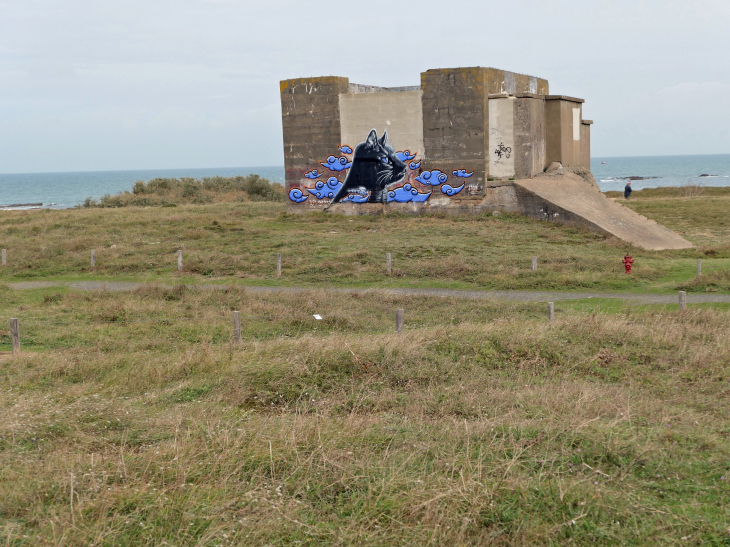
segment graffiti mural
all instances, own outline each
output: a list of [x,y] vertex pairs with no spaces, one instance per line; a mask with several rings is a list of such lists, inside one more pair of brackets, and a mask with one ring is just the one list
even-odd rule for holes
[[320,162],[321,165],[325,167],[329,170],[339,172],[350,168],[352,164],[349,162],[348,158],[344,156],[338,157],[330,155],[325,162]]
[[441,186],[441,192],[449,196],[453,196],[457,194],[462,191],[465,185],[466,184],[462,184],[460,187],[454,188],[449,184],[445,184]]
[[387,200],[403,203],[410,202],[424,202],[431,196],[432,192],[424,193],[419,193],[417,189],[413,188],[410,184],[405,184],[404,186],[388,192]]
[[342,183],[335,177],[331,177],[325,182],[319,181],[316,183],[314,188],[307,188],[308,191],[319,199],[334,198],[342,187]]
[[303,202],[308,199],[309,196],[304,196],[301,190],[297,188],[293,189],[289,192],[289,199],[295,203],[299,203]]
[[[440,169],[422,170],[422,160],[409,150],[396,151],[390,142],[386,130],[379,138],[374,128],[364,141],[353,148],[345,144],[338,144],[336,148],[342,156],[332,155],[318,162],[325,170],[313,169],[305,173],[302,188],[291,188],[288,194],[289,200],[295,203],[302,203],[311,198],[308,203],[313,207],[325,205],[325,209],[336,203],[424,203],[432,197],[437,187],[440,194],[451,197],[459,194],[467,186],[464,180],[475,174],[464,169],[454,169],[451,173],[462,185],[449,184],[449,175]],[[465,194],[472,195],[474,185],[469,185]],[[324,180],[328,171],[331,175]],[[339,179],[344,175],[344,181]]]
[[310,179],[316,179],[324,175],[324,173],[319,173],[317,169],[314,169],[304,174],[304,177]]
[[423,171],[415,180],[423,184],[436,186],[447,182],[448,178],[446,174],[439,170],[433,170],[431,171]]
[[406,165],[398,157],[388,138],[386,130],[379,139],[374,128],[369,134],[366,140],[355,147],[351,164],[343,185],[333,199],[332,203],[337,203],[350,194],[356,194],[360,196],[368,195],[367,203],[385,203],[385,189],[403,181],[406,171]]

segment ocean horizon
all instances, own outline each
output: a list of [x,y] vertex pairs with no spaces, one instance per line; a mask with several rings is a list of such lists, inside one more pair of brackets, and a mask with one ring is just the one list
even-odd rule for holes
[[[82,204],[87,198],[98,199],[106,194],[114,194],[125,191],[131,191],[136,181],[148,181],[154,178],[208,177],[219,176],[225,177],[257,174],[274,182],[285,183],[284,166],[254,166],[244,167],[170,169],[26,173],[0,174],[0,209],[19,204],[42,204],[42,207],[67,208]],[[622,190],[628,177],[633,177],[632,186],[635,190],[668,186],[700,185],[709,186],[730,186],[730,154],[714,155],[598,157],[591,158],[591,170],[602,191]]]

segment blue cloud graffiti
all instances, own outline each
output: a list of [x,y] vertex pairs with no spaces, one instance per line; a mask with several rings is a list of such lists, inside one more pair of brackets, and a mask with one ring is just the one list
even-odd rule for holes
[[340,199],[340,203],[348,202],[357,203],[365,203],[369,200],[370,192],[365,195],[357,194],[348,194],[348,196],[341,200]]
[[304,177],[310,179],[316,179],[324,175],[324,173],[319,173],[317,168],[312,170],[304,174]]
[[468,178],[472,176],[473,174],[473,170],[471,173],[467,173],[465,169],[461,169],[457,170],[454,170],[452,173],[454,176],[462,178]]
[[409,161],[416,157],[416,154],[411,154],[409,150],[407,150],[400,152],[396,152],[396,156],[402,161],[404,162]]
[[343,145],[339,146],[338,144],[338,148],[340,152],[344,154],[348,154],[348,155],[353,153],[353,149],[347,145]]
[[444,173],[438,170],[434,170],[430,171],[425,171],[415,178],[415,180],[423,184],[436,186],[437,185],[445,183],[448,179],[448,176]]
[[405,184],[404,186],[388,192],[388,202],[394,201],[402,203],[411,202],[424,202],[431,196],[432,192],[424,193],[420,193],[409,184]]
[[288,196],[290,200],[296,203],[300,203],[308,199],[309,196],[305,196],[301,190],[296,187],[289,192]]
[[344,184],[335,177],[330,177],[327,182],[319,181],[316,183],[314,188],[307,188],[308,191],[319,199],[333,198],[342,186]]
[[345,156],[337,157],[333,155],[330,155],[325,162],[320,162],[321,165],[332,171],[340,172],[351,167],[351,163]]
[[409,167],[411,170],[415,170],[421,167],[421,161],[417,161],[419,162],[411,162],[409,163]]
[[463,184],[459,187],[455,188],[448,184],[444,184],[441,188],[441,192],[449,196],[453,196],[457,194],[461,191],[462,191],[465,186],[465,184]]

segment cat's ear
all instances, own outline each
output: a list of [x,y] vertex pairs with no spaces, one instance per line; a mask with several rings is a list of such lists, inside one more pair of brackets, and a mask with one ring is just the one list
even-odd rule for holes
[[377,136],[376,130],[372,129],[368,136],[367,140],[366,141],[366,145],[370,148],[374,147],[378,141]]
[[384,131],[380,140],[379,139],[379,143],[383,146],[388,142],[387,130],[384,130]]

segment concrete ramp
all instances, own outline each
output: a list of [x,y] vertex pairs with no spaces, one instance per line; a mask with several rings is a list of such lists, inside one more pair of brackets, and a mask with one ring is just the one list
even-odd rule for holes
[[649,250],[680,249],[690,248],[694,245],[669,229],[608,198],[601,192],[582,178],[574,174],[567,173],[553,176],[545,175],[525,180],[519,180],[514,183],[523,200],[536,202],[534,206],[527,209],[538,209],[538,203],[542,202],[543,219],[574,221],[601,232],[607,233],[641,248]]

